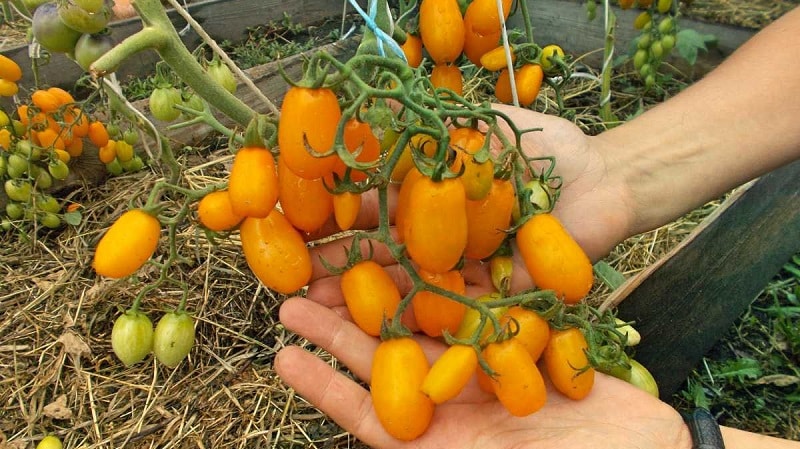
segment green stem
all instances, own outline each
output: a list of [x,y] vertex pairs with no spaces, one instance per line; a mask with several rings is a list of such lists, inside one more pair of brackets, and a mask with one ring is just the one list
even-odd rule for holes
[[615,43],[615,39],[614,35],[615,29],[616,15],[611,11],[609,0],[604,0],[605,30],[604,61],[602,66],[601,81],[600,107],[599,114],[602,120],[607,123],[616,121],[611,110],[611,81],[613,70],[613,66],[612,62]]

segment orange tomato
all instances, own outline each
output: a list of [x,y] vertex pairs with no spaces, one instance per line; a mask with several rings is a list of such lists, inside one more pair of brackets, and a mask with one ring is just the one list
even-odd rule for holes
[[74,97],[68,92],[58,87],[51,87],[47,89],[47,92],[55,97],[58,101],[59,105],[65,105],[75,103]]
[[384,268],[374,261],[366,259],[359,262],[343,273],[340,279],[340,287],[348,309],[355,324],[366,333],[373,336],[379,336],[384,319],[391,319],[394,315],[401,300],[401,295],[396,285]]
[[[507,63],[505,47],[501,45],[502,46],[497,46],[482,55],[480,59],[480,63],[483,68],[489,71],[498,71],[503,69],[507,69],[508,65]],[[516,54],[512,46],[511,51],[511,58],[512,66],[516,59]]]
[[15,61],[10,58],[0,54],[0,78],[4,79],[10,82],[14,82],[15,83],[20,80],[22,76],[22,72],[20,67]]
[[501,319],[502,324],[510,323],[513,320],[516,324],[508,324],[518,332],[513,338],[518,340],[527,350],[534,361],[538,361],[548,342],[550,334],[550,330],[549,323],[537,313],[531,310],[518,306],[512,306],[508,310]]
[[44,90],[37,90],[32,93],[31,98],[32,103],[41,111],[45,113],[50,113],[56,111],[61,105],[61,103],[57,97],[51,93]]
[[322,178],[333,172],[338,157],[334,155],[318,157],[310,152],[323,153],[330,151],[333,145],[341,113],[337,97],[332,90],[325,88],[309,88],[292,86],[287,92],[282,103],[278,132],[278,141],[281,157],[289,168],[299,176],[308,179]]
[[264,218],[269,215],[277,203],[278,197],[278,178],[274,158],[268,149],[259,147],[242,147],[236,153],[230,173],[228,189],[233,209],[236,214],[248,217]]
[[335,220],[340,230],[349,230],[355,222],[361,207],[361,194],[350,192],[343,192],[333,196],[333,209]]
[[542,375],[528,352],[520,342],[514,339],[508,339],[501,342],[488,344],[484,350],[483,355],[490,368],[496,373],[492,381],[493,391],[502,405],[514,416],[521,417],[529,415],[541,409],[546,402],[546,389]]
[[395,210],[395,227],[397,232],[398,242],[403,242],[405,239],[407,216],[412,206],[410,194],[414,183],[424,175],[415,167],[412,167],[405,177],[401,185]]
[[[520,106],[526,107],[533,103],[538,95],[543,80],[544,74],[542,67],[537,64],[526,64],[514,71],[517,94]],[[495,84],[495,95],[499,101],[509,104],[513,102],[509,73],[507,69],[501,72]]]
[[90,140],[96,147],[100,148],[105,146],[108,142],[110,137],[104,124],[98,121],[93,121],[88,126],[88,136]]
[[477,260],[484,259],[492,255],[500,246],[507,235],[504,231],[509,228],[513,209],[516,198],[513,185],[509,180],[494,179],[491,184],[489,192],[482,200],[466,202],[467,227],[467,244],[464,252],[466,257]]
[[499,26],[497,30],[489,33],[481,33],[475,30],[473,23],[474,18],[465,14],[465,39],[463,52],[470,61],[478,67],[482,67],[482,56],[496,47],[501,38],[501,31]]
[[125,212],[114,222],[98,243],[93,259],[93,267],[99,275],[112,278],[122,278],[134,273],[152,256],[157,247],[160,236],[161,227],[158,218],[140,209],[133,209]]
[[247,263],[251,270],[265,286],[283,294],[288,294],[296,291],[308,284],[312,273],[311,255],[301,235],[277,209],[273,209],[265,218],[247,217],[241,222],[239,229],[242,247]]
[[99,160],[105,164],[108,164],[112,162],[116,159],[116,141],[112,140],[108,140],[106,144],[98,149],[98,156]]
[[230,198],[228,194],[227,190],[218,190],[207,193],[199,202],[197,211],[199,222],[207,229],[218,232],[228,231],[236,227],[244,218],[244,216],[236,214],[233,210]]
[[313,232],[321,228],[328,219],[333,211],[333,201],[332,196],[326,188],[321,178],[311,180],[299,176],[289,169],[283,158],[279,156],[278,165],[278,195],[282,211],[286,217],[293,226],[306,232]]
[[370,386],[370,392],[374,409],[379,420],[386,432],[398,440],[409,441],[416,439],[426,431],[433,417],[435,405],[428,396],[422,393],[421,386],[430,369],[427,359],[419,344],[410,337],[392,339],[382,342],[375,351],[372,362]]
[[451,270],[462,256],[467,242],[466,196],[463,184],[459,179],[444,179],[438,182],[424,176],[413,183],[409,196],[411,205],[408,209],[404,233],[404,240],[411,259],[424,269],[434,273],[443,273]]
[[457,0],[422,0],[419,11],[419,28],[423,46],[436,64],[454,63],[461,54],[464,46],[464,22],[459,5]]
[[479,365],[477,354],[474,348],[470,346],[456,344],[450,347],[434,362],[422,383],[421,390],[427,396],[436,404],[440,404],[454,398],[461,392],[472,377]]
[[[369,124],[351,118],[345,125],[343,137],[345,145],[348,150],[351,154],[356,153],[355,160],[361,163],[366,163],[375,162],[380,156],[380,143],[373,133]],[[340,158],[336,158],[336,162],[334,166],[334,171],[340,178],[344,177],[347,167],[345,163]],[[367,179],[367,174],[362,171],[351,169],[350,179],[355,182],[363,181]]]
[[447,88],[459,95],[463,95],[463,81],[461,71],[457,65],[443,64],[436,64],[433,68],[430,77],[431,82],[435,88]]
[[402,182],[405,178],[406,174],[414,167],[414,161],[412,155],[412,151],[416,151],[429,157],[433,156],[437,149],[437,145],[431,137],[423,134],[419,134],[411,137],[405,147],[401,149],[394,145],[390,151],[386,159],[393,157],[396,151],[401,151],[396,164],[392,170],[391,177],[391,181],[396,182]]
[[520,227],[516,235],[516,241],[527,270],[537,287],[541,289],[551,289],[568,304],[576,303],[588,293],[593,283],[593,267],[587,255],[556,218],[550,214],[538,214],[533,216]]
[[[470,3],[465,12],[465,19],[471,22],[475,31],[482,34],[488,34],[499,31],[501,28],[500,15],[497,6],[496,0],[475,0]],[[503,14],[503,20],[507,19],[511,11],[512,0],[502,0]]]
[[483,148],[485,141],[485,136],[478,130],[464,127],[450,129],[450,146],[456,150],[456,158],[451,167],[452,171],[457,173],[463,171],[459,178],[464,185],[467,200],[481,200],[487,196],[491,188],[494,175],[494,163],[490,158],[480,163],[473,156]]
[[581,330],[577,328],[569,328],[564,330],[552,330],[543,355],[548,376],[556,390],[571,399],[578,400],[585,398],[591,391],[594,383],[595,369],[590,367],[585,351],[589,348],[587,342]]
[[404,53],[409,66],[416,68],[421,64],[423,58],[422,51],[422,41],[420,37],[407,33],[405,42],[401,47]]
[[[420,329],[429,336],[434,337],[441,336],[445,330],[452,335],[457,331],[467,310],[467,306],[444,296],[425,290],[416,293],[412,300],[412,306],[416,322]],[[459,270],[453,270],[440,274],[430,273],[421,268],[418,273],[422,280],[432,285],[457,294],[463,295],[466,290],[464,277]]]

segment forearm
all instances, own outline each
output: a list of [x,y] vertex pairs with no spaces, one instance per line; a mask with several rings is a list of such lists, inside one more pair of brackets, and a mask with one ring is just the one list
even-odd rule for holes
[[664,224],[743,183],[800,157],[800,100],[800,45],[800,8],[796,8],[763,30],[740,48],[715,70],[676,96],[623,125],[601,134],[594,138],[605,153],[612,179],[619,179],[626,184],[633,210],[631,234],[643,232]]
[[775,438],[748,432],[728,427],[721,426],[721,430],[726,449],[796,449],[800,448],[800,442],[793,441]]

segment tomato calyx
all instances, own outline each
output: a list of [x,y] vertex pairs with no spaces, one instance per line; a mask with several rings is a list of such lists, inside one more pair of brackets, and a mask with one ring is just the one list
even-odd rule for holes
[[350,247],[343,247],[347,258],[344,264],[340,266],[335,266],[320,255],[319,261],[332,275],[338,276],[352,268],[360,262],[372,259],[374,252],[374,247],[371,240],[367,240],[368,250],[366,257],[362,256],[361,242],[365,237],[362,233],[358,233],[353,236]]

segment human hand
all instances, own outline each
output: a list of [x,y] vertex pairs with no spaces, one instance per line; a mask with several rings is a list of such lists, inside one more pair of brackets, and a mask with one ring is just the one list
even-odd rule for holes
[[[284,381],[345,429],[365,443],[375,448],[519,448],[577,447],[610,449],[636,447],[682,449],[691,447],[690,436],[679,414],[667,405],[626,382],[597,373],[591,394],[578,402],[568,399],[548,385],[548,399],[544,408],[524,418],[516,418],[510,415],[494,397],[480,390],[474,377],[458,397],[437,406],[430,427],[420,438],[410,442],[397,441],[384,431],[373,410],[369,392],[355,381],[313,355],[297,347],[287,347],[278,352],[274,367]],[[369,383],[371,360],[379,340],[367,335],[349,320],[342,299],[339,305],[328,308],[311,299],[291,298],[281,306],[280,318],[286,327],[328,351],[348,367],[358,379]],[[427,337],[417,337],[431,361],[445,350],[445,344]]]

